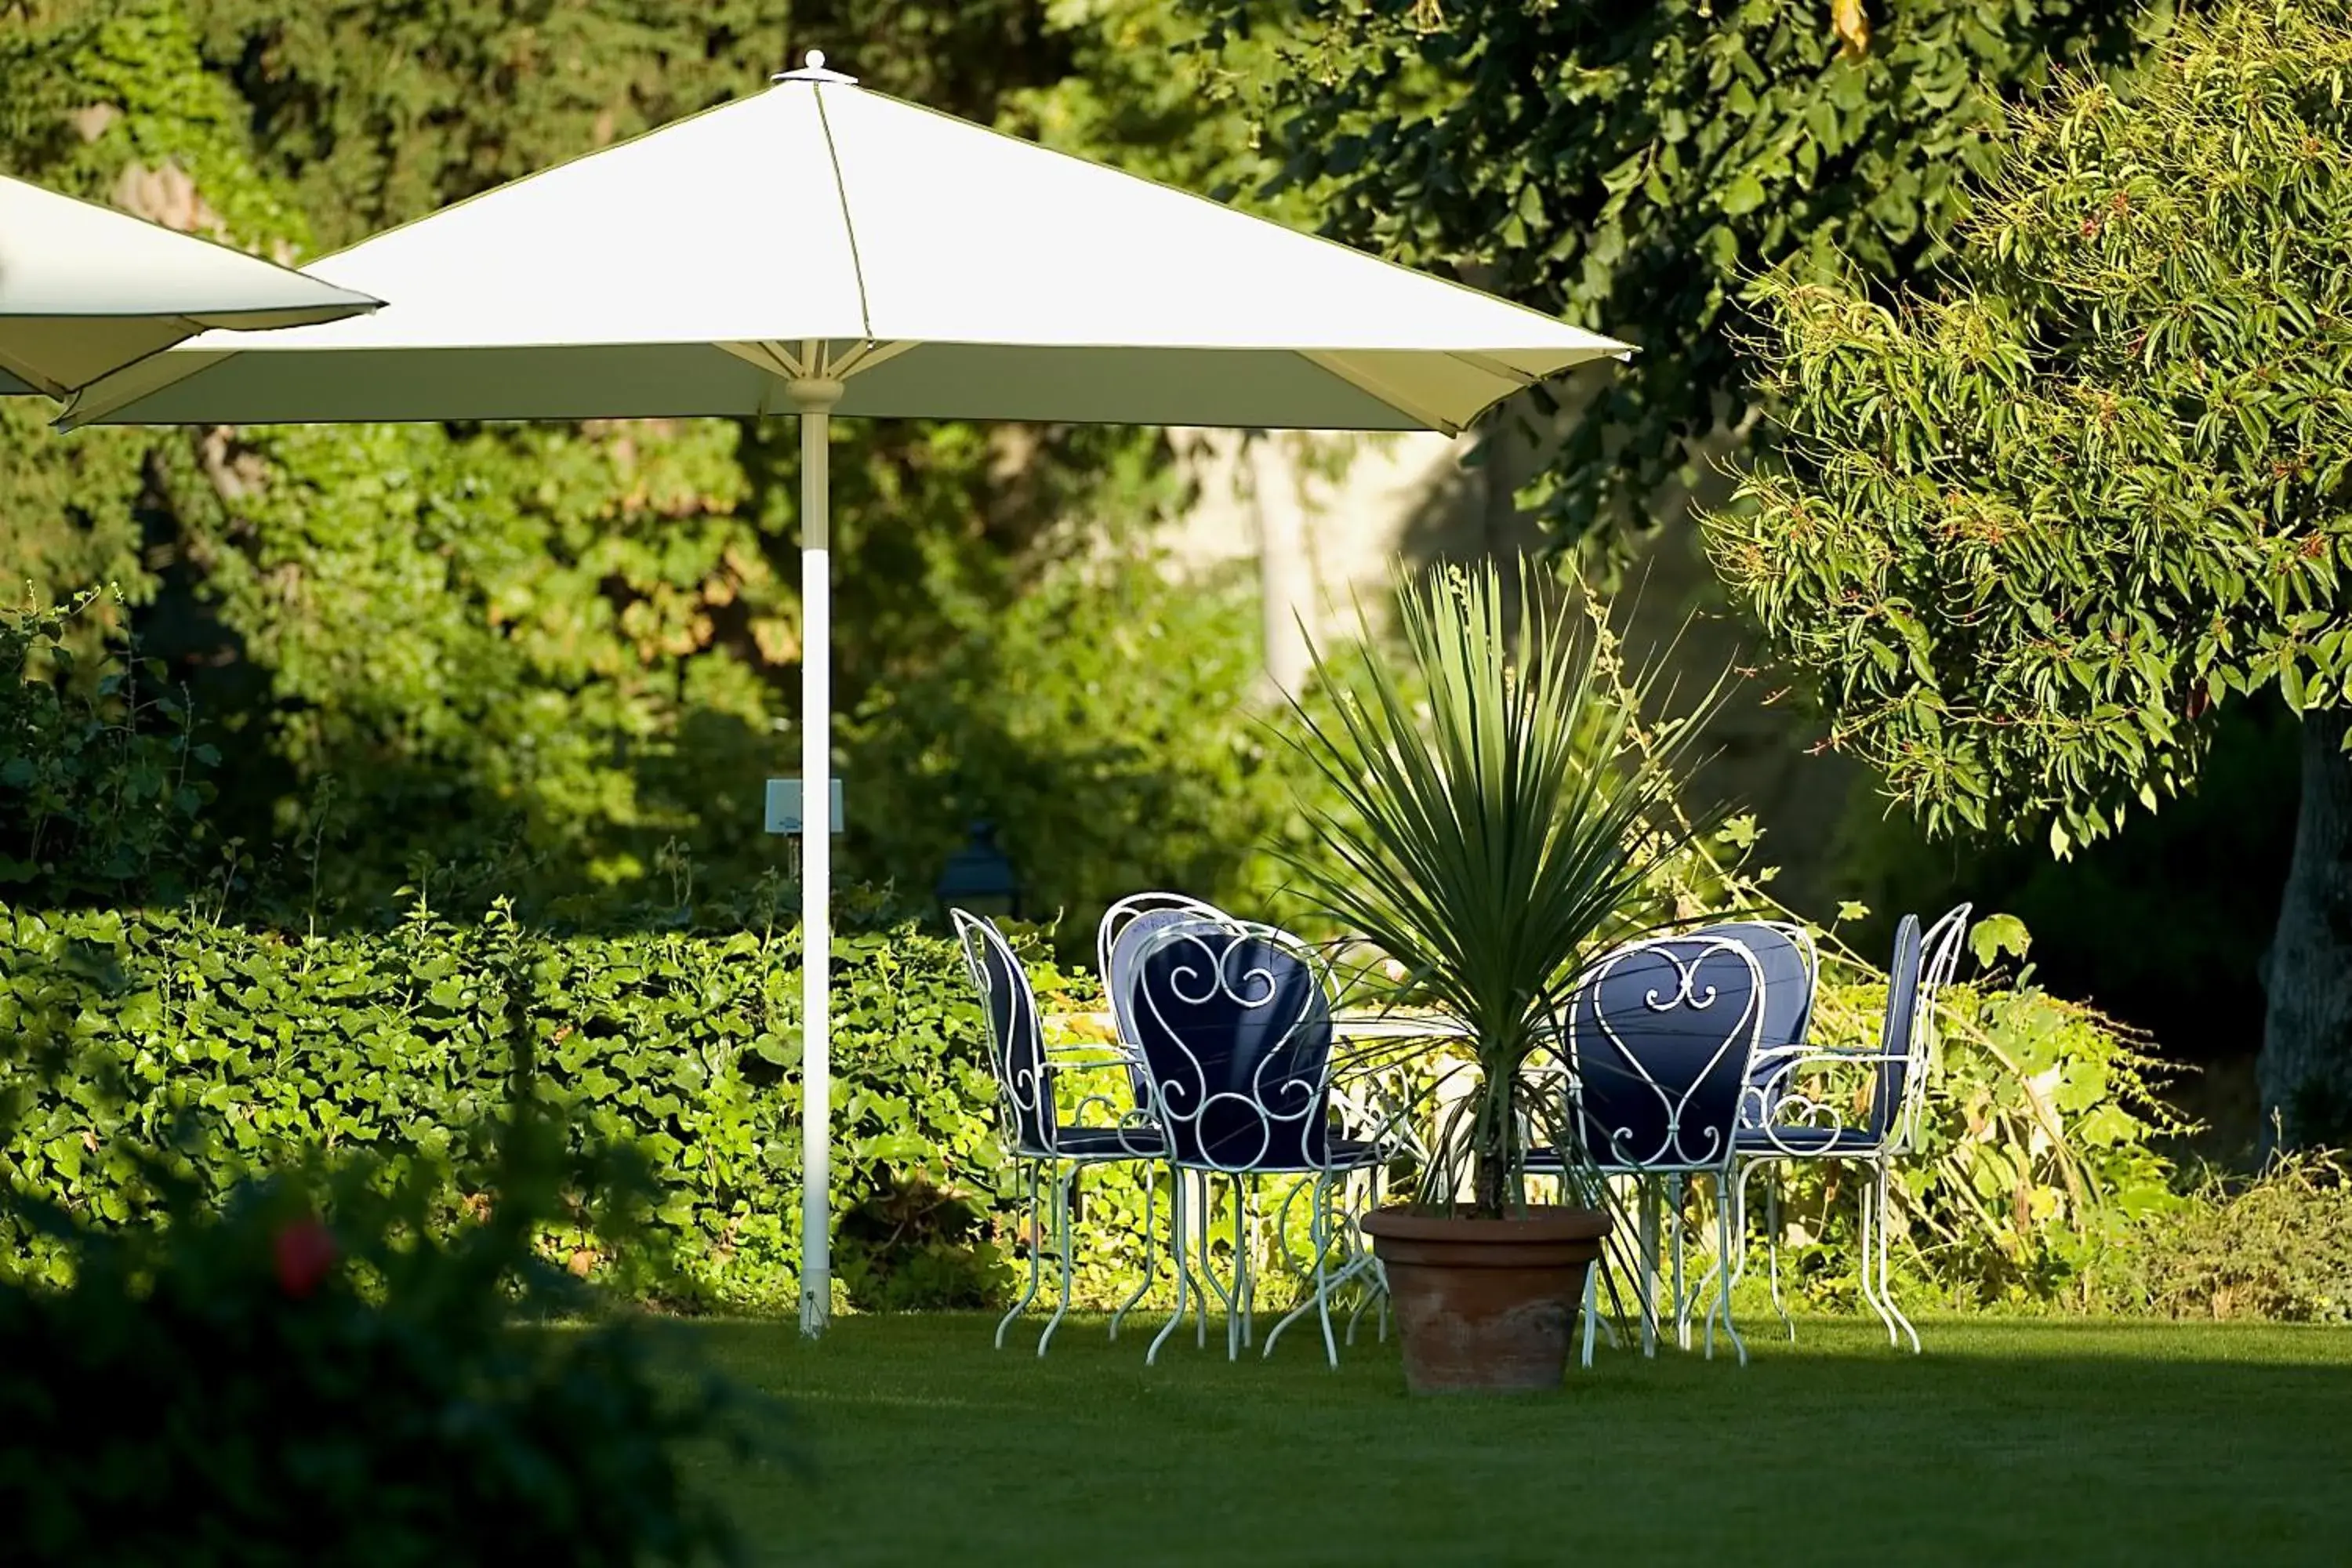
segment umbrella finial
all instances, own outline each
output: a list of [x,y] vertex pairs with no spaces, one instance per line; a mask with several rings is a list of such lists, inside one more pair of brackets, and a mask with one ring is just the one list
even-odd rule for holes
[[856,78],[827,68],[825,54],[823,50],[813,48],[806,52],[802,68],[779,73],[771,78],[772,82],[804,81],[845,85],[856,85]]

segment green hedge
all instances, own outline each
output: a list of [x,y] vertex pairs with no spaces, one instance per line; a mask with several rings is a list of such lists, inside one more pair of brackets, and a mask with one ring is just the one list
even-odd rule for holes
[[[534,1095],[562,1110],[580,1150],[626,1148],[644,1161],[655,1195],[639,1249],[612,1257],[586,1223],[548,1228],[542,1244],[574,1269],[680,1307],[777,1310],[796,1297],[800,1130],[797,932],[790,931],[557,932],[520,925],[502,908],[470,924],[419,914],[387,931],[309,937],[158,911],[38,913],[0,906],[0,1040],[24,1042],[1,1070],[0,1163],[9,1181],[110,1226],[156,1215],[139,1152],[171,1145],[190,1121],[203,1135],[188,1169],[215,1194],[306,1150],[366,1152],[396,1175],[428,1163],[452,1217],[489,1196],[451,1130],[486,1126],[511,1091],[519,1039],[530,1042]],[[2128,1042],[2083,1010],[1997,975],[1948,994],[1942,1067],[1919,1152],[1902,1167],[1902,1229],[1913,1278],[1957,1301],[2095,1305],[2111,1300],[2150,1235],[2183,1205],[2153,1143],[2170,1120],[2148,1100]],[[1013,1280],[1014,1212],[970,984],[951,942],[902,925],[837,937],[835,1037],[836,1272],[847,1304],[875,1309],[1002,1301]],[[1851,1191],[1841,1172],[1807,1168],[1788,1195],[1799,1287],[1838,1299],[1852,1280]],[[1129,1174],[1089,1183],[1079,1294],[1097,1306],[1123,1299],[1144,1258],[1143,1191]],[[1874,1031],[1884,987],[1838,972],[1824,987],[1819,1019],[1822,1043],[1860,1044]],[[66,1270],[55,1245],[0,1215],[0,1272],[55,1278]],[[1032,969],[1048,1007],[1092,1005],[1091,983],[1041,963]],[[1065,1079],[1065,1097],[1122,1092],[1115,1073],[1097,1083]]]
[[[650,1167],[656,1194],[646,1258],[604,1258],[585,1229],[546,1238],[583,1273],[642,1267],[651,1293],[683,1305],[777,1308],[795,1296],[800,1148],[798,933],[565,935],[520,927],[503,909],[470,927],[418,915],[389,931],[304,938],[161,912],[39,914],[0,906],[0,1035],[44,1047],[12,1058],[4,1160],[10,1181],[109,1224],[151,1213],[134,1151],[164,1144],[192,1119],[208,1137],[195,1173],[220,1190],[297,1148],[372,1151],[401,1169],[421,1158],[463,1169],[447,1130],[485,1124],[509,1091],[519,1037],[533,1042],[536,1095],[563,1109],[582,1143],[634,1146]],[[976,1006],[953,944],[908,928],[837,938],[834,1041],[837,1273],[851,1302],[877,1306],[976,1302],[1001,1295],[1007,1266],[994,1220],[1002,1173]],[[38,1237],[0,1237],[0,1267],[44,1273],[61,1267]],[[481,1202],[453,1175],[452,1205]],[[1070,982],[1041,967],[1040,987],[1054,993]]]

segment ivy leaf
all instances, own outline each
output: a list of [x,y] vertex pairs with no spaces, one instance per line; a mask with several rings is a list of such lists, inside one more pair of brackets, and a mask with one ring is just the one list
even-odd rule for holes
[[1970,930],[1969,940],[1971,950],[1980,966],[1989,968],[2001,953],[2006,952],[2021,960],[2026,957],[2032,938],[2023,922],[2013,915],[1995,913],[1977,921]]

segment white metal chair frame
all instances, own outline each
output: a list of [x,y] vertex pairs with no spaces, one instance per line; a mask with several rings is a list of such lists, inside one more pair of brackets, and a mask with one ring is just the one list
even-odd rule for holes
[[[1809,1047],[1782,1053],[1762,1084],[1755,1085],[1740,1129],[1738,1174],[1733,1190],[1743,1229],[1747,1179],[1760,1167],[1802,1161],[1832,1161],[1863,1165],[1871,1173],[1859,1196],[1860,1292],[1887,1329],[1891,1346],[1907,1340],[1915,1354],[1921,1349],[1916,1329],[1892,1298],[1888,1242],[1888,1198],[1894,1163],[1915,1145],[1934,1061],[1935,1003],[1956,969],[1972,906],[1964,903],[1947,912],[1920,936],[1916,956],[1906,961],[1904,933],[1898,933],[1897,964],[1915,964],[1908,1006],[1898,1015],[1904,975],[1891,973],[1888,1009],[1878,1051]],[[1822,1077],[1851,1082],[1857,1068],[1876,1075],[1869,1087],[1873,1112],[1852,1126],[1847,1095],[1820,1088]],[[1794,1331],[1779,1295],[1777,1189],[1768,1186],[1768,1237],[1776,1308],[1792,1338]],[[1904,1075],[1899,1100],[1882,1108],[1878,1098],[1884,1075],[1899,1067]],[[1916,930],[1916,917],[1906,916],[1906,923]]]
[[[1132,1013],[1129,984],[1141,961],[1141,946],[1156,929],[1191,919],[1237,927],[1234,918],[1205,900],[1172,891],[1149,890],[1128,895],[1109,905],[1097,927],[1097,971],[1116,1035],[1115,1052],[1128,1073],[1138,1108],[1150,1113],[1150,1076]],[[1156,1279],[1158,1245],[1152,1231],[1157,1193],[1157,1182],[1147,1181],[1144,1277],[1110,1320],[1109,1335],[1115,1341],[1123,1317],[1139,1301]],[[1207,1181],[1170,1165],[1171,1219],[1181,1225],[1181,1193],[1187,1180],[1200,1183],[1204,1217],[1207,1211]],[[1215,1294],[1231,1309],[1236,1300],[1208,1271],[1205,1287],[1201,1278],[1189,1279],[1191,1289]],[[1186,1264],[1171,1236],[1171,1266],[1182,1269]],[[1180,1302],[1187,1283],[1179,1279]],[[1200,1333],[1205,1346],[1205,1318]]]
[[[1612,1129],[1605,1147],[1586,1149],[1604,1177],[1631,1176],[1640,1190],[1642,1231],[1638,1261],[1643,1354],[1654,1355],[1657,1335],[1656,1286],[1660,1262],[1659,1220],[1662,1196],[1671,1228],[1673,1285],[1679,1342],[1689,1348],[1688,1300],[1684,1290],[1682,1185],[1693,1176],[1713,1176],[1723,1196],[1717,1205],[1717,1257],[1729,1256],[1737,1109],[1760,1042],[1767,991],[1755,954],[1735,940],[1688,935],[1651,938],[1620,946],[1595,962],[1577,982],[1567,1018],[1569,1123],[1581,1137],[1591,1125],[1587,1116],[1585,1051],[1596,1031],[1614,1056],[1619,1078],[1627,1065],[1657,1098],[1664,1117],[1663,1135],[1654,1149],[1629,1148],[1632,1128]],[[1730,956],[1745,970],[1748,984],[1746,1006],[1726,1022],[1717,1050],[1677,1094],[1654,1078],[1606,1014],[1594,1006],[1590,1026],[1580,1027],[1582,993],[1599,986],[1628,963],[1654,956],[1665,957],[1676,979],[1671,992],[1651,989],[1643,999],[1651,1013],[1706,1010],[1722,999],[1720,985],[1699,985],[1705,965]],[[1699,1089],[1736,1052],[1742,1091],[1722,1125],[1683,1122]],[[1705,1351],[1711,1360],[1717,1322],[1743,1366],[1748,1353],[1731,1319],[1729,1279],[1724,1278],[1706,1321]],[[1588,1272],[1580,1360],[1591,1366],[1598,1325],[1600,1269]]]
[[[1353,1235],[1355,1214],[1335,1215],[1331,1194],[1349,1178],[1377,1167],[1394,1145],[1385,1125],[1357,1140],[1332,1131],[1324,1163],[1266,1163],[1277,1127],[1302,1128],[1313,1118],[1344,1115],[1347,1108],[1333,1093],[1333,1052],[1328,1040],[1312,1077],[1267,1081],[1266,1068],[1285,1056],[1279,1049],[1263,1052],[1246,1091],[1209,1089],[1206,1071],[1161,1007],[1161,999],[1139,979],[1138,998],[1161,1039],[1191,1062],[1191,1082],[1152,1066],[1152,1114],[1167,1132],[1174,1168],[1197,1177],[1205,1201],[1198,1220],[1204,1270],[1213,1289],[1198,1295],[1186,1250],[1185,1188],[1181,1180],[1171,1189],[1177,1307],[1146,1354],[1150,1363],[1192,1310],[1205,1345],[1208,1296],[1216,1294],[1227,1308],[1227,1352],[1232,1359],[1252,1340],[1255,1292],[1245,1237],[1247,1180],[1270,1173],[1308,1177],[1311,1295],[1273,1325],[1263,1347],[1268,1356],[1284,1331],[1311,1310],[1318,1316],[1328,1363],[1338,1366],[1338,1350],[1329,1310],[1334,1290],[1354,1279],[1376,1274],[1376,1265]],[[1244,1009],[1273,1005],[1282,994],[1265,967],[1236,969],[1232,960],[1250,943],[1262,943],[1299,963],[1324,1010],[1319,1017],[1306,1014],[1281,1025],[1285,1043],[1302,1027],[1331,1028],[1329,968],[1318,952],[1279,929],[1214,913],[1154,930],[1136,960],[1139,977],[1152,961],[1175,949],[1190,949],[1199,960],[1173,971],[1173,978],[1198,987],[1177,999],[1196,1005],[1218,1000]],[[1258,1154],[1235,1161],[1201,1150],[1189,1159],[1182,1153],[1188,1131],[1194,1139],[1211,1105],[1233,1106],[1258,1122]],[[1235,1277],[1230,1292],[1217,1285],[1204,1260],[1210,1241],[1206,1196],[1218,1175],[1231,1180],[1235,1191],[1234,1230]]]
[[[1797,1023],[1783,1038],[1777,1034],[1760,1042],[1750,1069],[1750,1084],[1779,1075],[1781,1064],[1808,1055],[1811,1023],[1819,994],[1820,959],[1811,929],[1801,922],[1759,919],[1711,921],[1686,933],[1696,936],[1725,935],[1746,927],[1778,934],[1794,946],[1803,962],[1802,1001]],[[1780,1183],[1768,1163],[1765,1170],[1768,1283],[1770,1302],[1784,1329],[1793,1337],[1793,1327],[1785,1304],[1780,1272]],[[1737,1179],[1733,1220],[1732,1281],[1735,1289],[1744,1278],[1748,1255],[1744,1184],[1753,1166],[1743,1169]],[[1693,1289],[1703,1292],[1726,1260],[1719,1255]],[[1780,1000],[1768,975],[1766,1019],[1769,1027]],[[1752,1096],[1747,1103],[1750,1114],[1761,1100]]]
[[[1055,1071],[1123,1065],[1122,1058],[1051,1049],[1043,1039],[1043,1020],[1024,965],[992,921],[953,909],[950,919],[981,1002],[989,1039],[991,1072],[998,1086],[1000,1131],[1011,1157],[1025,1174],[1024,1223],[1030,1243],[1027,1287],[996,1327],[994,1344],[1002,1350],[1007,1331],[1034,1301],[1039,1291],[1045,1239],[1039,1225],[1040,1173],[1051,1167],[1053,1244],[1060,1263],[1059,1300],[1038,1339],[1037,1352],[1042,1357],[1071,1306],[1074,1269],[1073,1218],[1077,1187],[1084,1172],[1098,1165],[1166,1163],[1168,1143],[1145,1106],[1120,1109],[1101,1095],[1089,1095],[1076,1108],[1072,1123],[1062,1123],[1053,1085]],[[1019,989],[1005,1000],[1012,1027],[1028,1032],[1026,1045],[1007,1041],[999,1033],[996,986],[986,960],[997,958]],[[1144,1240],[1148,1276],[1113,1316],[1110,1332],[1115,1339],[1119,1320],[1139,1300],[1150,1282],[1149,1261],[1154,1254],[1148,1197]],[[1060,1147],[1063,1133],[1109,1131],[1108,1143],[1089,1137],[1090,1149]],[[1117,1118],[1108,1130],[1084,1127],[1087,1113],[1097,1107]]]

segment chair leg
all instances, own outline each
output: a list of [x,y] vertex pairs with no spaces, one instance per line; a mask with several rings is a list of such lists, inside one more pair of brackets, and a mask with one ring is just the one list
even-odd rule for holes
[[1771,1303],[1790,1342],[1795,1342],[1793,1322],[1783,1299],[1780,1263],[1780,1251],[1782,1229],[1780,1213],[1780,1179],[1777,1168],[1767,1166],[1767,1182],[1768,1279]]
[[1888,1253],[1890,1167],[1883,1160],[1878,1165],[1876,1176],[1878,1296],[1886,1312],[1907,1338],[1914,1354],[1920,1353],[1921,1347],[1916,1328],[1893,1299]]
[[[1332,1188],[1328,1177],[1314,1177],[1309,1191],[1310,1247],[1312,1250],[1313,1292],[1309,1300],[1291,1309],[1270,1330],[1264,1343],[1263,1355],[1269,1359],[1281,1334],[1311,1310],[1318,1314],[1329,1364],[1335,1369],[1339,1365],[1329,1306],[1331,1289],[1360,1270],[1364,1259],[1350,1259],[1334,1275],[1329,1268],[1328,1257],[1334,1244],[1334,1230],[1329,1198]],[[1352,1345],[1352,1319],[1349,1342]]]
[[[1718,1292],[1716,1307],[1709,1313],[1706,1333],[1706,1355],[1711,1360],[1714,1345],[1715,1318],[1719,1314],[1725,1333],[1743,1367],[1748,1363],[1747,1350],[1732,1321],[1732,1269],[1727,1265],[1717,1270]],[[1726,1256],[1733,1243],[1731,1214],[1734,1205],[1728,1193],[1719,1191],[1717,1215],[1719,1253]]]
[[1656,1310],[1656,1288],[1659,1270],[1659,1196],[1654,1181],[1637,1177],[1642,1214],[1640,1278],[1637,1287],[1638,1305],[1642,1319],[1643,1356],[1655,1357],[1660,1321]]
[[1171,1166],[1171,1264],[1176,1288],[1176,1302],[1173,1314],[1154,1338],[1147,1351],[1147,1365],[1153,1365],[1163,1343],[1173,1334],[1185,1317],[1192,1280],[1185,1253],[1185,1172]]
[[1262,1182],[1256,1178],[1237,1180],[1236,1248],[1240,1270],[1237,1276],[1241,1310],[1241,1342],[1244,1348],[1253,1348],[1255,1337],[1255,1292],[1257,1280],[1255,1245],[1259,1239],[1256,1200],[1262,1193]]
[[1234,1296],[1218,1280],[1213,1265],[1213,1234],[1215,1216],[1213,1177],[1206,1171],[1196,1173],[1201,1201],[1196,1224],[1202,1291],[1202,1312],[1196,1327],[1196,1348],[1207,1348],[1207,1309],[1212,1298],[1223,1305],[1230,1317],[1235,1306]]
[[1329,1208],[1330,1188],[1325,1178],[1315,1179],[1314,1201],[1310,1213],[1310,1229],[1315,1247],[1315,1296],[1328,1364],[1335,1372],[1339,1365],[1329,1309],[1329,1281],[1328,1260],[1331,1228]]
[[1604,1259],[1597,1257],[1587,1270],[1581,1305],[1581,1334],[1580,1364],[1589,1370],[1593,1363],[1598,1307],[1599,1279]]
[[1862,1295],[1886,1329],[1891,1347],[1898,1343],[1898,1333],[1892,1318],[1876,1294],[1874,1242],[1876,1187],[1875,1180],[1866,1179],[1858,1184],[1860,1224],[1858,1263]]
[[995,1335],[994,1347],[1001,1350],[1010,1325],[1022,1315],[1034,1301],[1039,1289],[1042,1238],[1038,1227],[1038,1171],[1035,1163],[1025,1163],[1027,1177],[1026,1197],[1024,1211],[1024,1227],[1029,1238],[1029,1276],[1026,1289],[1000,1321]]
[[1075,1247],[1073,1231],[1075,1199],[1083,1166],[1072,1165],[1056,1172],[1053,1185],[1055,1229],[1060,1264],[1059,1295],[1055,1309],[1040,1334],[1036,1353],[1042,1358],[1046,1352],[1051,1338],[1067,1314],[1073,1293]]
[[[1381,1342],[1385,1342],[1386,1322],[1386,1284],[1375,1257],[1365,1248],[1360,1227],[1361,1215],[1378,1206],[1378,1170],[1372,1169],[1360,1173],[1365,1178],[1365,1195],[1362,1205],[1347,1204],[1343,1194],[1343,1211],[1337,1223],[1349,1239],[1346,1250],[1349,1258],[1341,1274],[1360,1273],[1365,1277],[1348,1318],[1344,1342],[1353,1347],[1358,1325],[1366,1310],[1376,1310],[1377,1332]],[[1354,1173],[1348,1179],[1352,1185]]]
[[1123,1319],[1145,1296],[1155,1280],[1157,1245],[1154,1231],[1157,1184],[1156,1175],[1149,1164],[1141,1165],[1146,1200],[1146,1211],[1142,1232],[1143,1272],[1141,1280],[1113,1313],[1108,1327],[1108,1338],[1115,1342]]
[[1237,1361],[1239,1350],[1248,1338],[1244,1326],[1248,1312],[1248,1279],[1247,1255],[1244,1236],[1244,1215],[1247,1205],[1247,1187],[1244,1178],[1237,1176],[1232,1180],[1234,1198],[1234,1218],[1232,1230],[1233,1292],[1227,1315],[1227,1331],[1229,1361]]
[[1667,1205],[1666,1221],[1669,1230],[1671,1255],[1671,1289],[1675,1310],[1675,1331],[1678,1346],[1685,1352],[1691,1348],[1690,1298],[1685,1289],[1685,1226],[1684,1223],[1685,1189],[1685,1178],[1678,1173],[1666,1179]]

